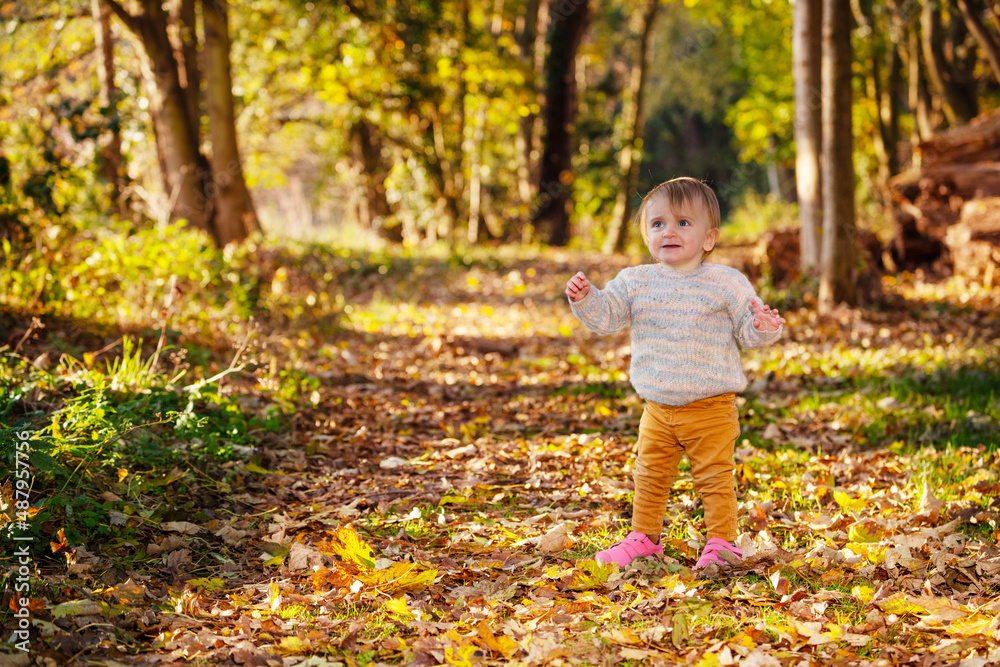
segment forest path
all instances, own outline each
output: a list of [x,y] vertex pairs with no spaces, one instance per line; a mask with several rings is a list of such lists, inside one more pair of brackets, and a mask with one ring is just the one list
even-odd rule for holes
[[[45,643],[81,664],[416,664],[617,664],[624,660],[728,666],[745,657],[760,665],[911,659],[999,660],[1000,553],[997,549],[997,402],[996,345],[1000,332],[994,295],[938,284],[897,284],[877,311],[841,309],[827,318],[786,307],[790,327],[779,345],[744,358],[755,391],[739,399],[744,433],[737,452],[744,564],[695,573],[691,568],[703,542],[703,522],[687,476],[679,479],[667,508],[666,555],[616,571],[587,559],[625,531],[630,508],[630,465],[641,404],[626,381],[628,333],[599,338],[583,331],[560,294],[567,277],[582,266],[599,286],[621,269],[621,260],[565,256],[458,266],[425,262],[391,269],[376,289],[353,300],[335,336],[301,328],[274,342],[300,383],[284,399],[297,410],[295,430],[261,443],[254,463],[228,463],[229,481],[202,480],[213,502],[209,520],[162,524],[149,532],[161,560],[144,572],[120,569],[76,607],[65,606]],[[982,446],[930,448],[958,437],[980,439]]]

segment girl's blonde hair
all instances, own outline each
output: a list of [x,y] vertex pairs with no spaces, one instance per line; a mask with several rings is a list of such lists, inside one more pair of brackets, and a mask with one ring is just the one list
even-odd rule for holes
[[[680,177],[659,184],[646,194],[638,208],[636,215],[644,242],[648,243],[648,231],[646,227],[646,209],[649,202],[655,197],[662,197],[673,208],[682,206],[686,204],[704,207],[708,214],[711,228],[721,228],[721,216],[719,204],[714,191],[702,181],[689,177]],[[705,253],[706,257],[711,251]]]

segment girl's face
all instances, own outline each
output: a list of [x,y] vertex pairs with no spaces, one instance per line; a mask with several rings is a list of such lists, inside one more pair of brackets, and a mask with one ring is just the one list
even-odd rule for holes
[[713,249],[719,235],[719,229],[711,227],[709,215],[704,206],[696,203],[684,202],[674,207],[663,197],[657,197],[646,203],[644,215],[644,228],[647,246],[652,256],[666,266],[674,270],[690,270],[698,267],[701,263],[705,253]]

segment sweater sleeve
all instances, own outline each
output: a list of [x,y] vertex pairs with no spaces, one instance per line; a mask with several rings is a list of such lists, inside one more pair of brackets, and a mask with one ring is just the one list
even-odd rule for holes
[[739,274],[735,280],[730,315],[733,323],[735,339],[743,349],[758,349],[774,344],[780,338],[784,325],[773,331],[764,331],[758,330],[753,326],[754,314],[751,304],[755,300],[760,307],[764,305],[749,281],[743,274]]
[[592,285],[587,295],[579,301],[570,303],[572,312],[589,330],[602,335],[613,334],[631,323],[631,307],[626,280],[622,272],[607,284],[603,290],[597,288]]

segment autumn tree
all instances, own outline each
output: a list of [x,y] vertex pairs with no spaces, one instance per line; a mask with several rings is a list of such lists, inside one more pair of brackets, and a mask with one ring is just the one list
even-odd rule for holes
[[659,6],[659,0],[646,0],[645,8],[633,13],[634,33],[636,46],[629,74],[628,85],[624,94],[622,118],[623,131],[619,162],[620,178],[616,200],[603,249],[607,253],[624,250],[632,212],[632,200],[642,159],[645,96],[653,29]]
[[[143,74],[152,97],[150,104],[170,219],[185,219],[208,232],[219,245],[242,240],[259,227],[243,173],[237,145],[229,59],[228,10],[225,0],[206,0],[201,3],[201,15],[205,30],[205,45],[198,45],[195,28],[195,0],[180,0],[173,19],[158,0],[139,0],[139,11],[133,14],[116,0],[102,0],[139,40],[144,50]],[[211,160],[201,151],[201,76],[198,65],[199,46],[203,46],[206,68],[206,101],[212,144]]]
[[826,311],[839,302],[855,303],[856,299],[854,280],[855,256],[853,249],[855,234],[855,187],[853,161],[851,9],[849,5],[841,0],[823,0],[821,101],[822,109],[822,176],[824,220],[820,256],[821,275],[819,295],[820,309]]
[[976,81],[972,75],[976,60],[974,48],[970,54],[968,49],[956,48],[964,44],[967,34],[964,22],[960,17],[952,15],[947,26],[944,25],[941,8],[943,2],[924,0],[920,16],[920,23],[922,54],[926,65],[928,78],[939,97],[943,111],[950,125],[955,126],[965,124],[977,114],[978,108]]
[[110,20],[110,8],[99,0],[91,0],[91,9],[94,22],[95,48],[99,57],[97,69],[99,85],[99,101],[102,111],[110,120],[106,142],[100,152],[100,171],[105,180],[110,184],[112,201],[122,213],[122,177],[121,170],[123,161],[121,136],[117,105],[119,93],[114,78],[115,71],[114,58],[114,44]]
[[575,150],[573,128],[577,104],[576,54],[588,23],[588,0],[571,0],[567,2],[553,2],[550,6],[550,26],[548,36],[548,54],[545,67],[545,102],[543,114],[545,131],[544,144],[541,160],[536,209],[532,221],[540,239],[549,244],[559,246],[565,245],[570,237],[571,184],[573,180],[571,158]]
[[794,5],[793,59],[793,76],[795,83],[795,106],[796,182],[799,207],[801,269],[808,270],[818,265],[819,256],[818,233],[822,228],[822,190],[820,157],[822,141],[822,119],[820,91],[822,47],[822,0],[797,0]]

